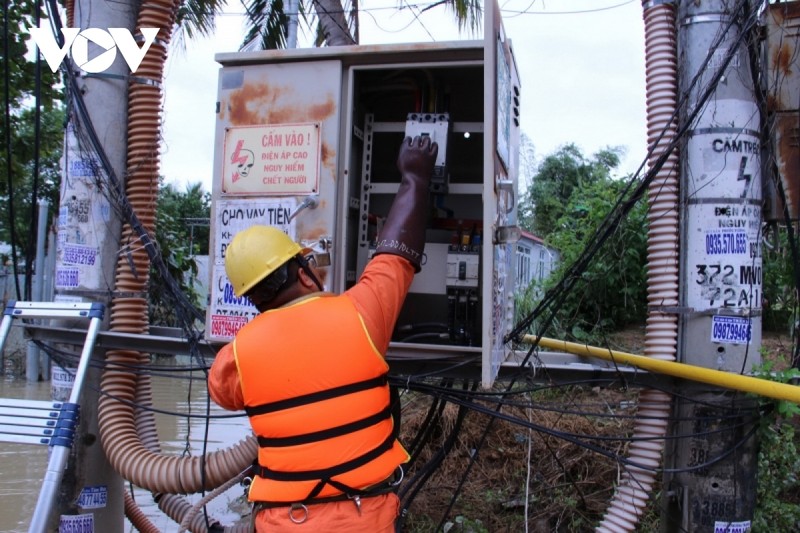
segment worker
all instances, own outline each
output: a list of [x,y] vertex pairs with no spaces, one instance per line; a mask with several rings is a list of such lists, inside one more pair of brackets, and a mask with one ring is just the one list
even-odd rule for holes
[[428,210],[428,187],[439,146],[427,137],[405,138],[401,145],[396,165],[403,179],[377,240],[375,253],[356,284],[339,296],[324,292],[314,258],[278,228],[254,225],[236,234],[226,250],[225,268],[236,296],[247,296],[260,314],[240,329],[233,341],[218,351],[207,381],[212,399],[226,410],[245,410],[258,441],[258,458],[248,497],[254,504],[253,515],[255,532],[393,532],[400,507],[395,488],[402,479],[402,466],[410,457],[397,438],[399,428],[392,415],[393,405],[387,380],[388,365],[385,356],[396,321],[413,278],[421,269]]

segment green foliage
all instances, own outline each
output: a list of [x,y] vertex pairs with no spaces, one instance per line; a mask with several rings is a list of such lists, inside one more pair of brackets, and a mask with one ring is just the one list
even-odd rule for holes
[[[28,52],[29,36],[28,28],[35,25],[36,3],[26,0],[10,0],[7,6],[9,32],[0,51],[3,74],[7,76],[8,84],[0,87],[4,109],[7,100],[10,114],[0,121],[0,136],[3,148],[0,152],[0,241],[11,242],[14,236],[18,261],[33,259],[37,210],[33,193],[36,188],[36,199],[44,198],[49,200],[51,215],[57,211],[60,180],[59,161],[62,152],[64,114],[62,105],[63,93],[59,84],[59,75],[52,72],[44,61],[40,62],[39,84],[36,83],[36,62]],[[39,97],[41,118],[38,136],[39,148],[38,181],[34,184],[36,133],[35,125],[36,119],[35,105],[37,93]]]
[[[753,524],[753,532],[790,531],[800,530],[800,456],[798,448],[798,437],[796,429],[800,407],[792,402],[775,400],[772,411],[761,418],[758,435],[759,439],[758,472],[756,509]],[[800,376],[800,371],[794,368],[778,371],[772,361],[767,361],[756,374],[762,378],[784,383],[795,382]]]
[[795,283],[797,266],[792,254],[787,227],[774,225],[769,227],[769,231],[762,247],[764,313],[763,328],[772,331],[787,331],[791,333],[798,316],[798,293]]
[[210,193],[204,191],[200,183],[188,184],[184,192],[179,191],[174,184],[162,184],[159,189],[158,204],[158,215],[164,219],[159,219],[159,227],[163,227],[160,222],[167,224],[170,231],[174,232],[181,240],[190,255],[204,255],[208,254],[209,241]]
[[[12,140],[13,160],[12,178],[13,177],[12,195],[3,194],[0,200],[0,241],[11,242],[11,227],[13,223],[18,250],[24,251],[34,244],[35,234],[32,230],[32,223],[36,220],[37,206],[33,205],[34,167],[35,111],[26,108],[17,116],[12,117],[12,125],[14,133]],[[39,135],[40,145],[37,192],[37,199],[46,199],[49,203],[49,220],[53,220],[59,205],[60,171],[60,159],[62,152],[64,132],[63,126],[65,118],[63,108],[54,107],[42,110]],[[2,189],[7,190],[6,166],[0,168],[3,179]],[[12,220],[9,203],[12,199],[14,216]]]
[[[6,47],[0,48],[3,60],[0,64],[3,70],[7,67],[9,72],[9,97],[12,114],[30,106],[29,98],[33,95],[36,86],[35,71],[35,61],[31,61],[28,52],[28,43],[30,36],[28,29],[35,26],[35,16],[37,3],[31,0],[9,0],[7,9],[9,30],[8,35],[8,53],[4,52]],[[52,72],[44,61],[41,61],[41,80],[40,94],[43,107],[51,107],[63,98],[58,85],[59,75]],[[0,91],[5,102],[5,86]],[[43,15],[45,11],[39,11]],[[6,127],[4,121],[2,127]]]
[[598,182],[604,182],[610,180],[610,173],[619,163],[620,149],[607,149],[596,154],[593,159],[587,159],[575,144],[567,144],[543,160],[526,193],[521,199],[521,206],[524,211],[533,206],[533,219],[527,228],[537,235],[546,237],[558,229],[558,223],[564,214],[564,206],[571,198],[574,192]]
[[[619,163],[619,149],[606,149],[587,160],[575,145],[567,145],[543,161],[520,205],[520,209],[531,210],[532,203],[533,222],[530,228],[561,254],[560,265],[543,287],[531,286],[516,300],[521,317],[535,307],[537,295],[561,280],[595,237],[596,230],[611,212],[625,188],[625,182],[612,178],[612,172]],[[554,323],[555,328],[585,342],[594,334],[619,328],[629,323],[641,321],[646,311],[647,205],[641,200],[606,241],[566,297]]]
[[479,519],[472,519],[459,515],[452,521],[446,523],[443,528],[444,533],[450,532],[476,533],[488,533],[488,530]]
[[[596,328],[606,330],[617,329],[629,323],[640,321],[646,312],[646,250],[647,240],[646,205],[641,201],[627,218],[615,230],[583,273],[580,281],[567,296],[561,314],[561,320],[572,325],[572,334],[577,338],[585,338],[586,334]],[[559,221],[560,229],[552,234],[548,242],[562,253],[562,262],[556,276],[559,280],[568,268],[583,252],[598,227],[608,214],[622,191],[623,183],[605,179],[578,190],[572,196],[567,206],[567,212]]]
[[[193,285],[198,272],[194,256],[200,254],[208,254],[209,238],[210,194],[203,191],[201,184],[188,185],[185,192],[181,192],[172,184],[162,184],[159,188],[156,218],[156,240],[170,275],[171,280],[165,280],[157,269],[152,269],[149,288],[150,294],[150,324],[175,327],[182,325],[177,309],[164,295],[170,293],[169,283],[177,283],[180,289],[196,307],[201,307],[200,296]],[[204,220],[207,225],[197,225]]]

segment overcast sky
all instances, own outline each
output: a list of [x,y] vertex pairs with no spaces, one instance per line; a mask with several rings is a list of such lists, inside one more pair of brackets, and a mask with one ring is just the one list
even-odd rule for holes
[[[576,143],[588,156],[607,146],[623,146],[627,150],[621,169],[622,173],[635,172],[646,154],[644,35],[641,3],[636,0],[507,0],[500,3],[507,36],[511,39],[521,79],[521,129],[533,142],[538,161],[570,141]],[[168,60],[165,85],[164,142],[161,171],[168,181],[181,184],[201,182],[210,192],[213,166],[216,89],[219,64],[214,61],[214,53],[236,51],[243,37],[240,3],[229,0],[231,14],[219,17],[215,38],[189,41],[184,51],[173,47]],[[451,12],[440,6],[419,16],[419,8],[400,0],[370,0],[361,5],[361,44],[444,41],[479,38],[483,35],[459,34]],[[302,27],[299,31],[299,47],[305,45]],[[423,7],[434,0],[421,0],[413,5]]]

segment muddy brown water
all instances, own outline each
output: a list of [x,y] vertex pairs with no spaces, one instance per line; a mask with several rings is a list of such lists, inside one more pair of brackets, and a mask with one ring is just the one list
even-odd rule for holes
[[[47,465],[48,447],[0,442],[0,532],[27,532]],[[173,377],[154,376],[152,380],[154,408],[175,413],[205,414],[207,405],[207,393],[202,374],[194,373],[195,379],[188,379],[184,372],[175,372]],[[156,419],[162,450],[166,453],[181,455],[187,448],[193,455],[202,453],[206,427],[202,418],[190,418],[157,413]],[[207,451],[226,448],[238,442],[249,433],[249,425],[245,417],[214,419],[208,428]],[[242,488],[236,485],[206,505],[209,515],[224,525],[234,524],[246,510],[241,504]],[[0,379],[0,397],[36,400],[52,399],[51,382],[28,383],[23,379]],[[178,532],[179,525],[159,511],[149,492],[134,487],[134,495],[137,502],[153,524],[165,533]],[[188,358],[179,357],[159,360],[158,365],[175,366],[189,364]],[[231,414],[209,402],[212,416]],[[125,519],[125,532],[137,531]],[[188,496],[188,502],[197,502],[202,495]]]

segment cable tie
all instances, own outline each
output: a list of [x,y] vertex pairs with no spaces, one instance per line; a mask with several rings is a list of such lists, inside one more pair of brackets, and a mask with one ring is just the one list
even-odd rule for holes
[[670,306],[647,306],[648,313],[675,314],[690,314],[695,312],[695,309],[692,307]]
[[89,73],[83,70],[79,70],[80,77],[85,78],[102,78],[117,79],[144,85],[149,85],[162,90],[163,85],[161,81],[153,80],[145,77],[130,75],[123,75],[103,72],[97,73]]
[[[155,44],[165,49],[167,49],[169,45],[169,41],[161,38],[155,37],[150,45]],[[145,37],[141,33],[137,33],[137,34],[133,36],[135,42],[140,43],[145,43]]]
[[651,8],[658,7],[664,5],[674,5],[676,0],[650,0],[642,3],[642,7],[646,10]]
[[126,80],[127,82],[128,76],[124,75],[109,73],[106,72],[92,73],[87,72],[79,68],[78,72],[79,76],[83,78],[104,78]]
[[139,7],[140,12],[145,8],[149,9],[162,11],[170,14],[174,14],[177,10],[172,6],[166,6],[162,4],[152,3],[142,3]]
[[149,85],[157,88],[161,90],[163,86],[161,81],[153,80],[145,77],[135,76],[132,75],[127,78],[132,82],[137,83],[145,85]]

